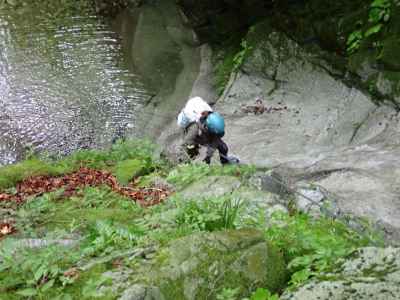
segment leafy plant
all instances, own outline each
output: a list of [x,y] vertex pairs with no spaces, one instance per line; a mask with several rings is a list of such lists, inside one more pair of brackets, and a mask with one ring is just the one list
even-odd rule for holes
[[[352,53],[358,50],[361,44],[364,39],[369,37],[378,33],[383,29],[385,24],[390,20],[391,16],[391,12],[392,0],[374,0],[370,5],[368,19],[368,24],[366,30],[358,29],[352,32],[349,36],[347,40],[347,49],[348,53]],[[362,22],[357,22],[357,25],[362,25]]]
[[251,296],[250,298],[242,299],[245,300],[279,300],[279,296],[275,294],[273,294],[267,289],[262,288],[258,288]]
[[110,279],[111,278],[103,277],[105,276],[101,276],[98,278],[92,278],[88,280],[88,281],[83,288],[82,293],[85,297],[85,298],[89,299],[98,298],[104,296],[102,292],[100,292],[99,287],[105,284],[109,284],[112,283]]
[[349,36],[347,42],[347,50],[349,53],[353,53],[355,51],[359,49],[361,42],[363,38],[363,32],[360,30],[355,30],[357,31],[353,31]]
[[191,201],[185,201],[182,203],[178,203],[178,212],[176,218],[176,223],[180,226],[184,226],[189,227],[193,230],[197,230],[214,231],[224,229],[232,229],[236,228],[236,223],[241,205],[239,201],[235,201],[228,197],[226,198],[211,198],[200,201],[193,200]]
[[235,289],[229,288],[223,288],[221,292],[217,294],[216,299],[219,300],[236,300],[239,292],[241,290],[238,288],[233,288]]
[[15,290],[15,294],[25,297],[40,297],[56,285],[62,286],[63,268],[67,261],[72,261],[77,258],[74,254],[68,249],[53,245],[39,250],[21,250],[17,253],[15,249],[3,247],[0,253],[1,260],[0,267],[0,292]]
[[371,3],[370,7],[369,16],[369,22],[373,24],[376,24],[380,22],[385,22],[389,21],[391,12],[391,7],[392,3],[391,0],[375,0]]
[[332,268],[339,259],[345,257],[354,251],[356,248],[368,245],[373,237],[363,236],[349,228],[341,222],[325,218],[314,220],[307,215],[299,214],[292,216],[280,213],[274,215],[272,226],[266,230],[266,235],[276,246],[284,251],[284,255],[290,266],[288,266],[292,273],[290,285],[295,287],[308,279]]
[[83,250],[83,254],[87,256],[101,256],[109,253],[117,249],[125,249],[129,248],[134,247],[137,243],[138,238],[144,234],[143,230],[137,226],[133,226],[127,227],[119,224],[115,224],[110,221],[98,221],[95,225],[90,231],[91,231]]
[[241,50],[237,53],[233,59],[233,71],[237,71],[243,64],[245,60],[249,55],[251,50],[253,49],[252,47],[248,45],[248,43],[244,38],[241,42]]
[[112,191],[108,186],[96,187],[91,187],[89,186],[79,191],[76,196],[72,197],[69,201],[71,201],[75,204],[77,208],[121,208],[125,209],[129,208],[138,209],[139,211],[139,207],[130,199],[124,197]]
[[18,231],[19,230],[26,233],[30,231],[33,231],[35,227],[39,226],[44,223],[53,218],[57,210],[57,205],[55,202],[62,194],[64,190],[59,190],[51,193],[47,193],[29,200],[17,210],[16,215],[19,221],[17,224]]

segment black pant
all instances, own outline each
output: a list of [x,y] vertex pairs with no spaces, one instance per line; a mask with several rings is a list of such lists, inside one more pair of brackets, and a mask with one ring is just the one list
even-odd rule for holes
[[199,145],[206,146],[208,151],[204,160],[207,164],[210,164],[211,159],[216,149],[218,149],[220,157],[220,161],[223,165],[229,162],[227,158],[228,151],[228,147],[224,141],[218,136],[209,132],[205,129],[201,129],[197,123],[191,123],[185,130],[185,136],[183,145],[187,152],[189,148],[188,154],[192,157],[198,154]]

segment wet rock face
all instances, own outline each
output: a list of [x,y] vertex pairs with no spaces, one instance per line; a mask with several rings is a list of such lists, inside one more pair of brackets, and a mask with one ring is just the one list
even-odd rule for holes
[[[398,107],[400,103],[400,91],[398,83],[400,79],[400,68],[398,56],[400,46],[398,42],[398,38],[400,31],[400,20],[396,17],[400,12],[400,6],[393,4],[390,9],[391,13],[390,22],[385,23],[382,31],[378,34],[368,38],[360,39],[360,49],[348,54],[346,42],[350,34],[359,28],[365,31],[372,26],[368,19],[370,9],[369,4],[361,0],[348,1],[310,0],[308,1],[277,1],[270,19],[271,19],[275,27],[284,32],[304,46],[310,46],[317,45],[329,51],[334,59],[330,59],[336,64],[340,64],[354,75],[353,81],[372,94],[380,101],[390,101]],[[339,56],[346,58],[340,60]]]
[[[261,24],[248,36],[249,40],[254,40],[253,49],[238,74],[234,74],[223,95],[217,102],[216,109],[224,114],[227,120],[227,134],[225,138],[242,160],[265,166],[270,166],[291,159],[301,159],[309,156],[313,152],[317,158],[318,152],[327,151],[348,145],[358,137],[356,124],[360,123],[377,108],[368,98],[359,91],[348,87],[335,77],[339,74],[317,55],[307,53],[300,46],[283,34],[272,30],[267,24]],[[241,108],[254,105],[257,99],[261,99],[266,109],[263,114],[248,113]]]
[[400,80],[400,60],[398,59],[398,55],[400,48],[398,41],[398,34],[392,34],[394,35],[385,37],[381,43],[382,49],[378,51],[377,49],[372,49],[366,44],[358,51],[350,56],[349,61],[349,70],[355,73],[358,77],[362,85],[370,92],[382,100],[391,101],[396,107],[400,107],[400,88],[399,84]]
[[[343,70],[339,70],[329,62],[330,53],[322,50],[317,45],[310,51],[273,27],[267,21],[253,26],[246,38],[249,48],[237,73],[233,74],[222,96],[216,101],[212,98],[205,98],[211,103],[216,102],[214,109],[224,115],[226,123],[226,134],[223,138],[228,145],[231,154],[239,157],[242,163],[271,168],[290,190],[314,197],[315,191],[321,191],[323,199],[319,196],[315,199],[317,206],[301,196],[297,196],[299,208],[316,215],[320,215],[322,206],[331,206],[330,213],[336,216],[351,215],[358,217],[365,217],[384,229],[388,239],[400,241],[400,204],[398,200],[400,159],[400,118],[395,110],[388,106],[377,106],[369,95],[356,87],[348,85]],[[179,133],[174,122],[161,136],[158,142],[173,150],[179,143]],[[256,106],[260,98],[264,107],[262,113],[255,113],[250,108]],[[376,71],[365,64],[365,70],[372,73]],[[389,89],[390,85],[381,80],[382,86]],[[281,183],[272,182],[268,185],[278,185],[280,190]]]
[[314,280],[301,287],[297,290],[293,292],[287,292],[280,298],[284,300],[297,300],[307,299],[312,300],[316,299],[323,300],[339,300],[352,299],[362,300],[366,299],[389,300],[400,299],[400,248],[388,248],[384,249],[376,248],[364,248],[359,250],[354,254],[354,258],[348,260],[341,265],[335,272],[322,275],[328,279]]
[[[391,239],[400,239],[399,228],[400,204],[397,197],[399,182],[397,173],[400,168],[399,119],[396,112],[390,107],[377,107],[369,97],[356,88],[349,87],[340,80],[342,74],[321,58],[325,55],[323,51],[310,53],[283,34],[271,29],[267,23],[255,27],[247,37],[253,48],[238,73],[231,76],[230,82],[214,108],[225,116],[226,124],[226,134],[224,138],[230,148],[231,153],[238,156],[242,162],[265,167],[275,167],[275,171],[295,190],[302,191],[302,186],[309,184],[320,187],[330,196],[326,199],[334,199],[335,213],[366,217],[383,226]],[[261,114],[255,114],[242,109],[254,105],[257,99],[262,99],[266,110]]]
[[349,70],[354,76],[352,80],[358,82],[362,88],[372,93],[380,99],[378,101],[389,100],[400,106],[400,89],[398,84],[400,80],[398,55],[399,49],[398,37],[400,32],[399,19],[394,17],[400,13],[400,7],[395,5],[391,7],[391,18],[377,38],[373,37],[362,39],[360,49],[350,55],[347,64],[347,40],[350,34],[358,28],[357,24],[363,23],[362,27],[365,32],[368,28],[369,4],[362,0],[347,1],[341,0],[336,1],[322,0],[290,0],[268,1],[257,0],[247,1],[228,0],[210,1],[180,0],[178,2],[189,24],[194,28],[202,41],[219,41],[230,36],[234,32],[244,31],[261,19],[266,17],[273,23],[274,27],[287,34],[300,44],[311,48],[315,46],[324,48],[331,53],[327,58],[344,69]]

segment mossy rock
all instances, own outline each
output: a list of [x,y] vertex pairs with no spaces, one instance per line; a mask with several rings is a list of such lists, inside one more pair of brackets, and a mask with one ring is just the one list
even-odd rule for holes
[[125,185],[129,183],[133,177],[140,176],[138,175],[143,175],[146,168],[143,163],[142,161],[134,159],[130,160],[125,160],[120,162],[114,167],[114,171],[113,172],[117,178],[117,179],[120,183]]
[[382,248],[369,247],[362,248],[355,252],[335,270],[331,273],[318,276],[295,290],[286,291],[281,297],[282,300],[301,300],[305,299],[312,300],[365,300],[369,299],[380,300],[395,300],[400,299],[400,248]]
[[263,235],[260,231],[243,229],[210,233],[198,233],[173,241],[168,247],[160,252],[149,273],[149,284],[158,287],[165,299],[178,300],[215,299],[217,294],[224,288],[239,288],[241,297],[248,297],[257,287],[264,287],[274,292],[278,291],[284,286],[286,279],[286,267],[282,255],[264,239]]
[[399,57],[400,49],[400,39],[398,35],[397,35],[386,38],[383,42],[383,46],[382,51],[380,56],[380,60],[384,65],[386,69],[393,71],[400,71],[400,61]]
[[201,179],[191,184],[187,187],[181,192],[183,199],[197,199],[201,201],[207,198],[214,197],[219,197],[230,194],[241,186],[241,182],[237,177],[231,176],[210,176]]

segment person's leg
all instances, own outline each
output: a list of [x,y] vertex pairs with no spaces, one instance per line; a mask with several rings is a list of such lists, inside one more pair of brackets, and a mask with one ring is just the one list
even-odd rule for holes
[[217,138],[217,148],[219,152],[220,158],[220,160],[221,164],[225,164],[229,163],[228,156],[228,152],[229,150],[227,145],[221,138]]
[[186,152],[189,156],[192,159],[198,155],[199,153],[199,145],[198,141],[199,129],[197,124],[195,123],[191,123],[184,131],[184,136],[182,146],[182,151]]
[[211,162],[211,159],[216,149],[213,144],[208,144],[207,146],[207,150],[205,159],[203,161],[208,164],[212,163]]
[[223,164],[229,163],[229,161],[227,157],[228,153],[228,148],[225,142],[219,137],[215,135],[210,135],[208,140],[207,147],[207,155],[205,160],[204,160],[206,163],[210,163],[212,157],[216,149],[218,149],[220,157],[220,162]]

